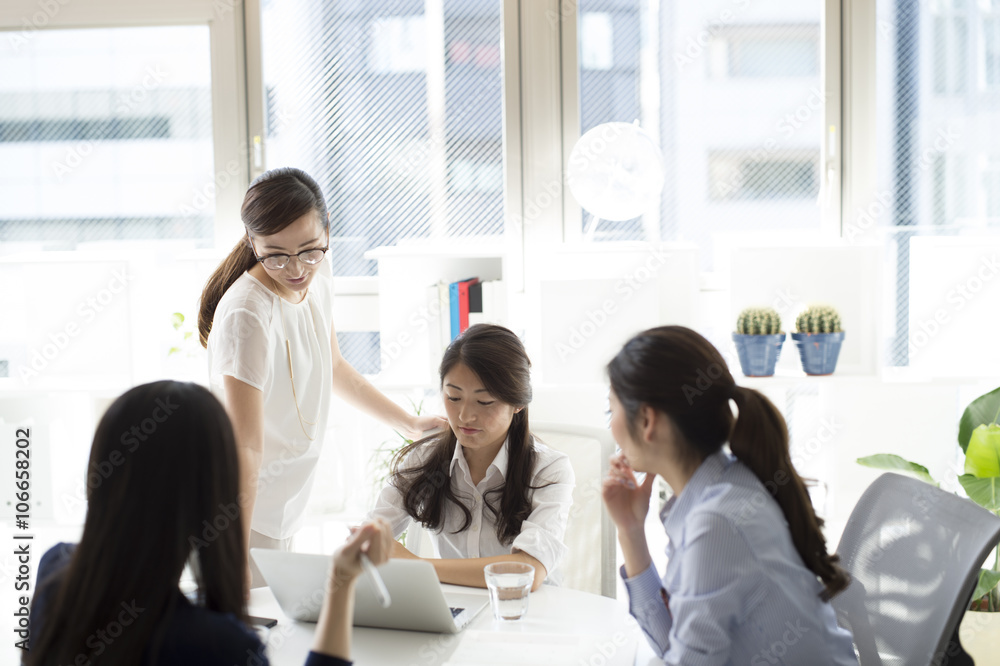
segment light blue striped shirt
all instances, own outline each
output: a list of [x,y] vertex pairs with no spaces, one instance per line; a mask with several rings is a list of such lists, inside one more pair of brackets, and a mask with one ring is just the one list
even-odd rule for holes
[[795,549],[781,509],[751,470],[727,453],[721,451],[707,458],[680,493],[665,504],[660,516],[669,539],[666,572],[661,582],[655,564],[625,582],[630,596],[630,608],[654,650],[670,665],[698,666],[795,664],[847,666],[857,664],[850,633],[837,625],[834,608],[819,598],[823,585],[805,565]]

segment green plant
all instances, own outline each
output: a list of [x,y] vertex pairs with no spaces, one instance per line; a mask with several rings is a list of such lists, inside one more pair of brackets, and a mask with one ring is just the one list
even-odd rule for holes
[[[413,443],[413,440],[394,430],[396,438],[383,440],[372,453],[369,462],[373,471],[373,481],[374,491],[377,495],[385,485],[391,475],[392,469],[392,461],[403,448]],[[423,409],[423,399],[418,404],[408,398],[414,413],[419,416]],[[404,531],[398,540],[402,545],[406,546],[406,532]]]
[[775,309],[768,307],[747,307],[739,313],[736,324],[736,333],[747,335],[764,335],[779,334],[781,330],[781,321],[779,313]]
[[842,331],[840,315],[834,308],[824,305],[811,305],[796,318],[796,328],[798,333],[833,333]]
[[197,345],[197,338],[194,337],[195,331],[189,326],[185,326],[186,318],[181,312],[173,312],[170,317],[172,328],[176,331],[176,335],[180,336],[178,341],[168,350],[167,355],[169,356],[187,351],[190,355],[194,350],[193,345]]
[[[1000,426],[997,421],[1000,416],[1000,387],[977,398],[968,405],[959,421],[958,442],[965,454],[964,473],[958,476],[958,481],[970,499],[1000,517]],[[1000,579],[1000,549],[996,550],[992,569],[981,568],[979,582],[973,594],[971,608],[978,610],[1000,611],[1000,590],[996,587]],[[879,454],[858,459],[857,463],[874,468],[906,472],[935,485],[939,485],[929,473],[926,467],[906,460],[894,454]]]

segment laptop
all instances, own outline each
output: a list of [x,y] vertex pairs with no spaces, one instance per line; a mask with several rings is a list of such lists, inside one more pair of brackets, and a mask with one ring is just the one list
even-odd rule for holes
[[[363,574],[358,577],[355,588],[354,626],[444,633],[458,633],[489,604],[489,596],[444,592],[432,564],[423,560],[392,559],[377,567],[389,592],[391,603],[388,608],[381,608],[369,578]],[[249,552],[285,614],[295,620],[317,622],[323,602],[331,560],[330,556],[254,548]]]

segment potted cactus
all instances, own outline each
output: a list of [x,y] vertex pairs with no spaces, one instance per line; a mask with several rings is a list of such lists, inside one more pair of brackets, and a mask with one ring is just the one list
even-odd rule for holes
[[840,316],[834,308],[824,305],[811,305],[796,318],[796,332],[790,334],[799,351],[804,372],[808,375],[828,375],[834,372],[845,333],[842,329]]
[[773,376],[776,364],[786,335],[781,330],[781,319],[777,311],[769,307],[751,307],[743,310],[737,318],[736,329],[732,336],[736,345],[742,371],[747,376]]

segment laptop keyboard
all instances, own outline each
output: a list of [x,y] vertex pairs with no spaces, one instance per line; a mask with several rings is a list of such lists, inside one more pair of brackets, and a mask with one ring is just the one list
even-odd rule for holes
[[455,618],[463,612],[465,611],[465,608],[460,608],[452,607],[450,608],[453,618]]

